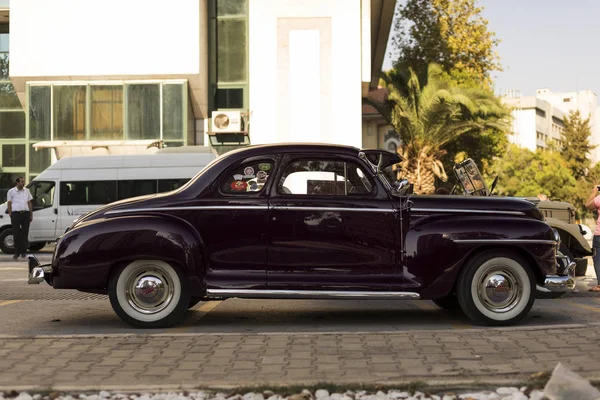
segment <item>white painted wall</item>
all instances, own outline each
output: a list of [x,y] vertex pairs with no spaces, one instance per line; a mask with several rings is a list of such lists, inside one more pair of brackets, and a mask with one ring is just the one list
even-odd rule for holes
[[200,13],[198,0],[98,0],[17,0],[10,3],[11,34],[10,39],[10,76],[74,76],[119,75],[185,74],[198,74],[200,66]]
[[[345,144],[361,147],[362,142],[361,123],[361,35],[361,0],[250,0],[249,5],[249,55],[251,126],[251,140],[253,144],[274,142],[311,141]],[[291,19],[305,19],[308,23],[307,28],[293,29],[288,34],[289,45],[286,49],[281,48],[280,24],[284,21],[291,24],[302,23]],[[328,79],[322,79],[323,58],[330,60]],[[330,26],[331,38],[327,37],[327,26]],[[300,63],[292,66],[291,61]],[[331,51],[323,53],[330,46]],[[310,27],[311,21],[316,26]]]
[[534,151],[536,150],[536,113],[535,109],[522,109],[512,111],[513,118],[513,134],[510,138],[510,142],[524,148]]

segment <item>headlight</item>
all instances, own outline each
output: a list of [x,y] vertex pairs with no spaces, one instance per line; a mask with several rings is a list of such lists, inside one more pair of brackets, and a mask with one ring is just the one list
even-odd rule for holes
[[557,243],[559,245],[561,241],[559,233],[555,228],[552,228],[553,233],[554,235],[554,239]]

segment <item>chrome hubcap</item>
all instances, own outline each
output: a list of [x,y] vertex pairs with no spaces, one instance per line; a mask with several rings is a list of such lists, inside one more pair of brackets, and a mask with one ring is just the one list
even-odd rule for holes
[[9,248],[13,248],[14,246],[14,236],[12,235],[7,235],[4,239],[4,245]]
[[126,294],[129,304],[138,311],[145,314],[152,314],[160,312],[170,304],[173,298],[174,285],[172,280],[168,273],[161,268],[156,266],[142,266],[132,274],[127,283],[126,288]]
[[523,289],[523,284],[519,276],[510,269],[506,268],[495,268],[483,274],[478,286],[478,297],[482,304],[488,309],[495,312],[507,312],[511,310],[518,304],[522,297]]

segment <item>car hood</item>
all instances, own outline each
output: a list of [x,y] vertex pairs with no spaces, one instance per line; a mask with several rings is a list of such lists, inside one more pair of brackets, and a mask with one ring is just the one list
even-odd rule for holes
[[491,197],[471,196],[434,195],[432,196],[412,196],[410,199],[413,204],[411,208],[413,212],[430,213],[444,212],[445,213],[457,213],[464,214],[473,211],[473,213],[497,214],[512,215],[517,217],[522,216],[544,221],[544,217],[538,208],[532,203],[526,200],[516,198],[496,196]]

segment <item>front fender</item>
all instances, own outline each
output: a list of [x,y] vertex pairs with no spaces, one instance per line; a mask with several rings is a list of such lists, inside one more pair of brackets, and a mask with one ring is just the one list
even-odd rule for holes
[[579,225],[575,224],[569,224],[557,219],[551,218],[546,218],[546,222],[552,227],[556,229],[560,233],[561,240],[571,251],[575,257],[584,257],[592,255],[592,249],[587,241],[580,232]]
[[87,289],[107,289],[112,268],[118,265],[141,259],[155,259],[178,265],[183,268],[184,273],[189,279],[190,289],[193,295],[203,294],[205,273],[203,253],[204,244],[196,230],[187,222],[176,217],[161,215],[149,215],[147,216],[125,216],[94,220],[84,223],[69,231],[59,239],[53,259],[54,278],[53,283],[54,288]]
[[543,282],[544,276],[556,273],[556,245],[552,228],[543,221],[516,217],[462,216],[437,215],[420,219],[413,224],[405,238],[407,261],[403,275],[407,281],[407,287],[419,292],[424,299],[432,299],[447,295],[453,288],[460,271],[472,256],[482,251],[501,248],[518,253],[530,264],[538,281]]

